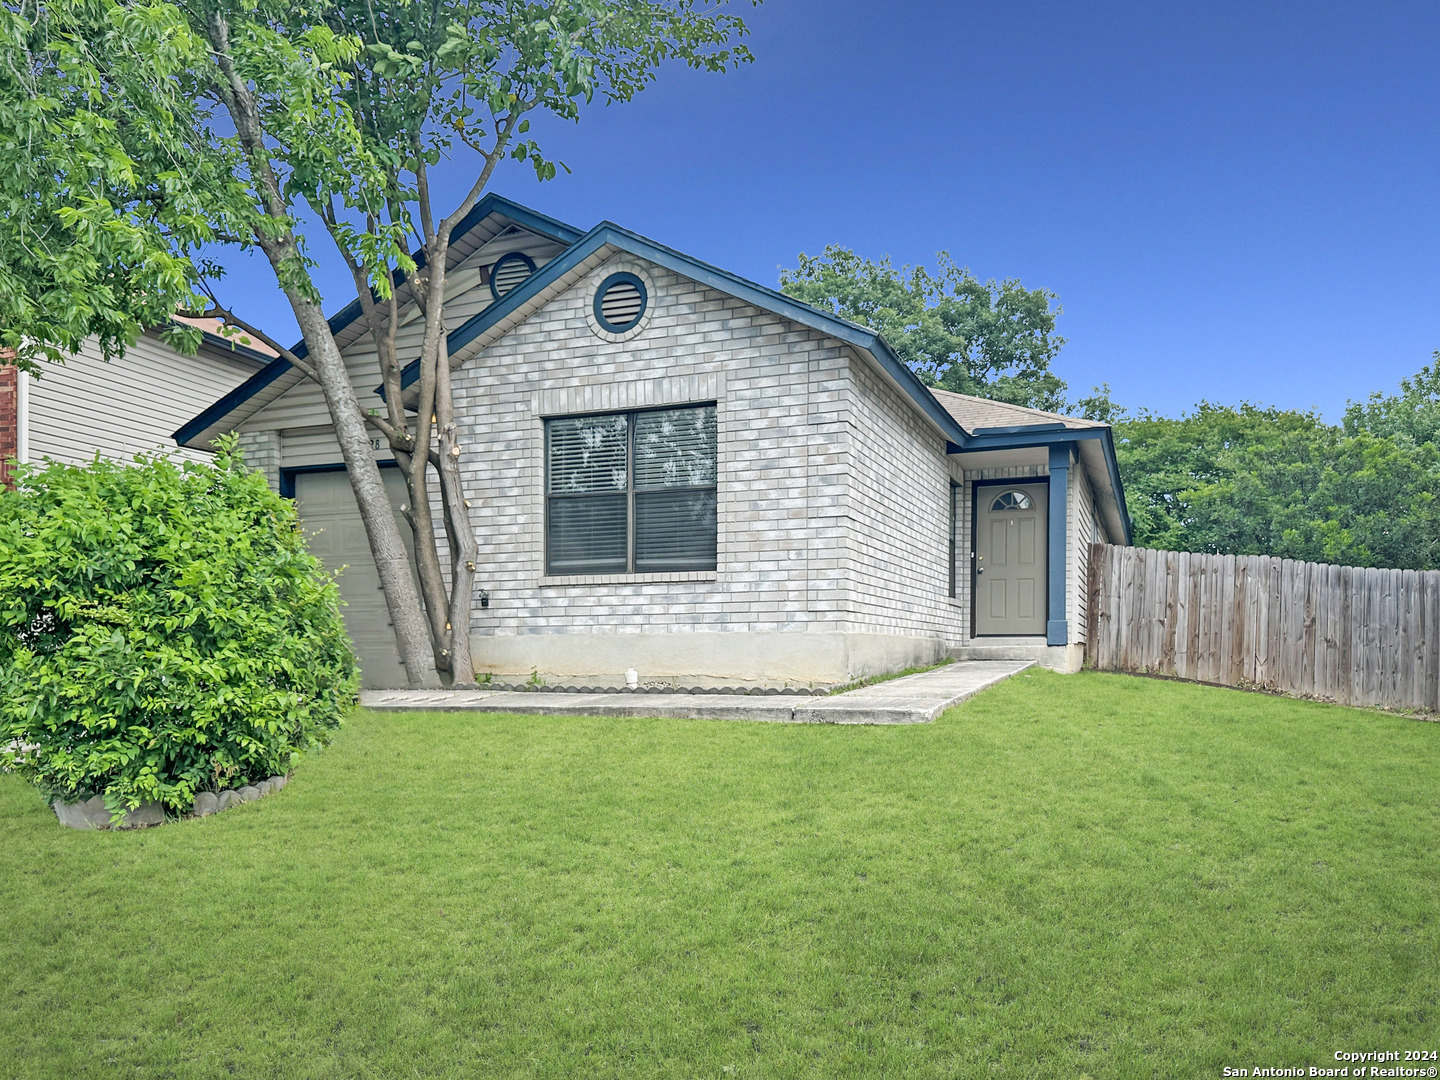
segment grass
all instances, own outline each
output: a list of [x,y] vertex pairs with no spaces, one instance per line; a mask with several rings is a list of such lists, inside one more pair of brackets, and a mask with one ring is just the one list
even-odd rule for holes
[[1376,713],[1125,676],[1037,674],[1008,681],[925,727],[870,728],[434,714],[358,715],[327,753],[307,760],[285,792],[215,817],[127,835],[65,831],[17,778],[0,775],[0,1077],[1218,1077],[1224,1067],[1332,1065],[1335,1050],[1434,1048],[1440,1028],[1440,855],[1440,727]]

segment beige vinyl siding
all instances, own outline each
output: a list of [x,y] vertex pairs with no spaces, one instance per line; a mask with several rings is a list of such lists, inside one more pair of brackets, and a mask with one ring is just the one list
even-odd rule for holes
[[[446,328],[452,332],[494,303],[489,285],[482,283],[480,270],[510,251],[522,251],[534,260],[539,268],[563,250],[563,246],[527,231],[519,236],[501,236],[483,246],[447,273]],[[320,387],[306,379],[240,424],[240,431],[280,430],[286,433],[327,426],[331,421]],[[378,357],[368,333],[363,332],[342,350],[361,409],[383,408],[383,400],[375,392],[381,381]],[[423,342],[423,321],[416,306],[404,311],[396,336],[397,353],[404,364],[418,355]],[[282,464],[286,467],[339,462],[338,444],[332,457],[325,462],[317,460],[309,443],[295,442],[293,456],[288,433],[282,446]]]
[[1097,519],[1092,488],[1082,462],[1076,461],[1072,463],[1067,506],[1067,617],[1069,625],[1069,643],[1074,644],[1084,643],[1088,625],[1088,560],[1090,548],[1096,535]]
[[[342,459],[340,447],[331,427],[292,430],[279,433],[280,463],[284,468],[292,468],[339,463]],[[378,434],[372,433],[371,438],[372,455],[378,460],[385,461],[393,460],[394,453]]]
[[153,335],[146,334],[120,358],[105,362],[95,341],[87,341],[80,352],[62,364],[46,364],[29,385],[29,457],[32,462],[47,458],[74,464],[91,461],[97,452],[106,459],[127,460],[141,452],[163,451],[188,460],[207,460],[209,452],[178,449],[171,433],[259,370],[259,363],[207,347],[198,356],[181,356]]

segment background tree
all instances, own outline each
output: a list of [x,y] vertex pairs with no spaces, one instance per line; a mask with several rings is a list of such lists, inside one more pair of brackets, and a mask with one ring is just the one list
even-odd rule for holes
[[1350,402],[1345,412],[1342,425],[1347,434],[1354,435],[1364,432],[1381,437],[1396,438],[1414,446],[1440,442],[1440,377],[1440,349],[1431,354],[1436,362],[1433,366],[1425,366],[1413,377],[1401,380],[1399,395],[1385,395],[1379,392],[1374,393],[1364,402]]
[[[1433,397],[1421,389],[1429,377],[1427,368],[1394,398],[1372,397],[1366,406],[1351,405],[1345,426],[1328,425],[1317,414],[1244,404],[1232,407],[1203,403],[1191,413],[1173,419],[1145,413],[1115,423],[1116,448],[1137,544],[1170,550],[1269,555],[1336,564],[1424,569],[1440,568],[1440,453],[1432,441],[1417,443],[1409,432],[1425,432]],[[1380,416],[1390,434],[1377,434],[1352,422],[1354,417]]]
[[1099,386],[1092,387],[1091,394],[1076,401],[1072,409],[1084,418],[1114,425],[1128,418],[1130,412],[1112,399],[1109,383],[1103,383]]
[[895,268],[887,257],[875,263],[841,247],[830,245],[819,258],[800,254],[797,268],[781,270],[780,288],[791,297],[875,329],[927,385],[1045,410],[1062,411],[1066,383],[1051,371],[1051,363],[1066,340],[1055,333],[1056,318],[1061,312],[1055,294],[1043,289],[1027,290],[1015,279],[980,281],[967,268],[957,267],[947,252],[937,253],[938,271],[934,276],[923,266]]
[[[693,0],[216,0],[20,0],[0,9],[0,344],[14,348],[21,365],[62,358],[95,334],[107,355],[122,351],[146,326],[161,326],[179,348],[198,348],[198,331],[166,322],[177,310],[216,316],[270,345],[323,391],[374,556],[407,675],[414,686],[435,685],[437,667],[462,685],[474,681],[467,633],[478,551],[462,492],[443,313],[448,250],[454,228],[480,199],[497,165],[507,158],[529,163],[541,180],[554,176],[557,164],[528,133],[531,112],[575,121],[584,103],[627,101],[670,59],[715,72],[749,59],[739,18]],[[386,409],[362,411],[328,323],[316,277],[316,232],[324,232],[351,275],[378,358]],[[293,352],[240,316],[222,295],[214,249],[225,245],[262,251],[300,326],[305,349]],[[367,424],[382,433],[405,474],[421,589],[419,597],[370,445]],[[444,210],[433,205],[431,171],[457,153],[474,163],[473,179],[461,200]],[[401,299],[413,299],[424,312],[424,335],[419,357],[398,355],[395,333]],[[450,549],[452,583],[446,589],[431,508],[432,469]],[[418,359],[417,406],[405,409],[400,371]]]

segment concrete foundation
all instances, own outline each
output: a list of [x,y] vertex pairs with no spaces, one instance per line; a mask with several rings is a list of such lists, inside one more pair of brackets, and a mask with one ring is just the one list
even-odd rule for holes
[[552,681],[581,680],[594,685],[624,685],[624,671],[634,669],[644,684],[739,683],[762,686],[838,685],[866,677],[935,663],[945,655],[945,642],[939,637],[862,633],[797,631],[789,632],[718,631],[641,633],[608,632],[513,635],[472,635],[471,643],[476,673],[524,680],[534,671]]
[[1049,646],[1043,636],[1028,637],[984,637],[972,638],[965,644],[949,652],[956,660],[1029,660],[1046,669],[1066,674],[1078,672],[1083,665],[1084,644]]

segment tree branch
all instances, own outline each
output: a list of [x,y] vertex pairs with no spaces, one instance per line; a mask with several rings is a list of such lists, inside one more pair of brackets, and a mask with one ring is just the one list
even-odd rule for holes
[[535,102],[524,103],[516,102],[504,124],[503,129],[497,133],[493,149],[484,155],[485,164],[479,176],[466,196],[451,214],[442,220],[436,232],[448,242],[452,230],[473,208],[488,185],[488,181],[504,152],[521,117],[535,106]]
[[236,315],[232,311],[218,304],[202,312],[177,312],[178,315],[195,318],[207,318],[218,317],[226,324],[238,328],[248,335],[261,341],[308,378],[318,383],[318,375],[312,366],[300,358],[291,350],[281,345],[269,335],[252,324]]
[[365,414],[365,420],[379,430],[392,445],[392,449],[397,441],[404,441],[406,437],[405,433],[397,431],[386,419],[373,410]]

